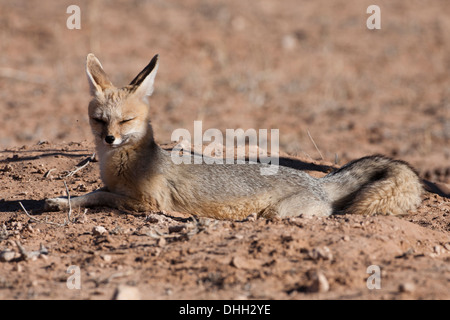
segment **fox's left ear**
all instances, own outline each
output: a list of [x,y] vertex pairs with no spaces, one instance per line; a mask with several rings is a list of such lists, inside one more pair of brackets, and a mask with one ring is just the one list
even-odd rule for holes
[[154,82],[158,68],[159,61],[159,56],[157,53],[152,59],[148,65],[132,80],[130,84],[133,88],[134,93],[142,98],[149,96],[153,93],[154,86]]
[[95,97],[98,94],[109,88],[113,87],[113,85],[104,71],[100,62],[95,56],[95,55],[91,53],[87,55],[86,64],[86,71],[88,78],[88,83],[89,81],[91,95]]

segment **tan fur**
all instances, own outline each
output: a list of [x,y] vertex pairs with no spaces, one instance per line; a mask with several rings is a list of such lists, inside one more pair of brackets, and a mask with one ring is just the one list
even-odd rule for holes
[[[260,175],[260,169],[264,164],[174,164],[168,152],[162,149],[155,143],[152,130],[147,99],[152,94],[154,80],[158,67],[158,55],[148,64],[128,86],[121,88],[114,87],[94,54],[88,54],[86,69],[92,97],[88,110],[91,128],[94,135],[100,163],[100,173],[106,188],[71,199],[71,206],[106,206],[137,211],[154,211],[161,210],[182,212],[219,219],[242,219],[253,213],[263,217],[304,215],[309,216],[326,216],[335,213],[376,214],[404,214],[418,206],[421,200],[422,186],[418,176],[406,163],[379,156],[361,158],[320,179],[312,177],[304,172],[281,166],[275,175]],[[66,198],[46,199],[46,210],[62,210],[69,206]]]

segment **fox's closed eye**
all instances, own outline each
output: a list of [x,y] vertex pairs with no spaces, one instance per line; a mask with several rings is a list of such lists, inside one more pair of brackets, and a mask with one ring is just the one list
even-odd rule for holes
[[119,123],[122,124],[123,124],[131,121],[135,119],[136,118],[131,118],[123,120]]
[[105,124],[107,122],[102,119],[98,118],[92,118],[92,120],[93,120],[97,123],[101,124]]

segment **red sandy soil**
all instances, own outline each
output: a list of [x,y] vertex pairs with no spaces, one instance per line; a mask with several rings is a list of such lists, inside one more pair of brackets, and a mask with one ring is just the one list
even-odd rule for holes
[[[446,1],[376,1],[382,11],[382,30],[367,30],[366,25],[368,1],[200,1],[97,1],[79,1],[81,12],[81,30],[69,30],[66,26],[68,1],[0,1],[0,182],[0,269],[0,299],[108,299],[122,295],[147,299],[450,299],[450,46],[448,41],[450,8]],[[418,210],[405,216],[333,216],[328,218],[248,219],[244,221],[218,221],[164,213],[139,214],[104,208],[88,209],[74,208],[70,222],[63,226],[48,223],[64,224],[68,212],[42,213],[43,199],[66,195],[64,180],[72,197],[101,188],[97,162],[91,162],[71,176],[67,176],[95,152],[86,113],[89,99],[84,63],[88,52],[94,52],[116,85],[125,85],[159,52],[161,60],[151,105],[153,127],[158,143],[169,143],[172,132],[179,127],[192,131],[194,120],[203,120],[203,129],[279,129],[281,151],[295,163],[334,164],[337,156],[338,165],[362,156],[379,153],[410,162],[426,182],[428,189]],[[381,290],[367,288],[367,268],[373,264],[381,268]],[[69,266],[80,267],[81,290],[67,288]],[[18,202],[34,217],[29,218]]]

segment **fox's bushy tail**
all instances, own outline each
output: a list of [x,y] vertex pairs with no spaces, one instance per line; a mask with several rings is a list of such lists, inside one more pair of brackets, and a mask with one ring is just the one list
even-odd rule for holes
[[391,159],[384,156],[376,155],[362,158],[351,162],[336,171],[329,174],[322,179],[324,187],[332,203],[334,213],[340,213],[363,214],[370,215],[374,214],[395,215],[405,214],[410,210],[415,210],[421,202],[421,196],[423,192],[423,187],[420,179],[414,169],[405,162]]

